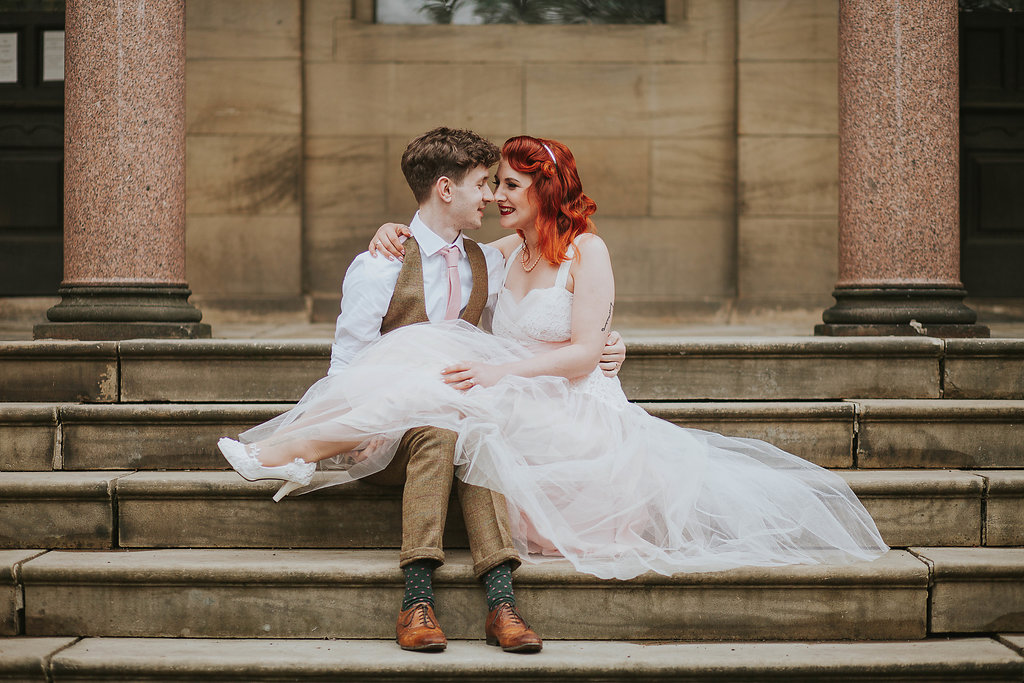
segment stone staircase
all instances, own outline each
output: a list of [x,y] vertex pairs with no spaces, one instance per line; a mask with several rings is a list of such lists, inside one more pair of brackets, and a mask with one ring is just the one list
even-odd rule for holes
[[402,653],[390,640],[402,583],[395,550],[400,538],[399,493],[357,483],[271,503],[272,482],[249,483],[225,469],[214,442],[279,413],[327,370],[329,346],[321,342],[273,341],[0,342],[0,597],[0,680],[605,680],[1024,680],[1024,340],[852,339],[773,338],[634,341],[621,376],[628,395],[651,412],[677,424],[766,440],[842,474],[868,507],[893,551],[876,562],[839,566],[795,566],[606,581],[574,572],[564,561],[525,566],[515,575],[521,608],[547,641],[540,656],[509,655],[483,645],[484,594],[471,574],[459,514],[451,515],[446,535],[450,562],[437,572],[438,615],[453,643],[444,655]]

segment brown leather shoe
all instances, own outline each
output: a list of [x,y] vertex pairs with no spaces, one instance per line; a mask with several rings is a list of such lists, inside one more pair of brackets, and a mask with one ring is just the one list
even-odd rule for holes
[[410,608],[399,613],[396,630],[396,640],[400,647],[405,650],[429,652],[443,651],[446,647],[447,641],[435,618],[432,606],[428,603],[417,603]]
[[488,614],[485,631],[487,644],[500,646],[505,652],[528,653],[539,652],[542,648],[542,639],[530,627],[513,606],[507,603],[502,603]]

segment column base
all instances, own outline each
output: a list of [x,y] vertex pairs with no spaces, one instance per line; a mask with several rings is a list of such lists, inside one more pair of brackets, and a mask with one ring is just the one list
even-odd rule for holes
[[987,337],[991,334],[986,326],[977,324],[977,314],[962,302],[967,293],[962,287],[891,286],[887,287],[837,287],[833,293],[837,304],[823,312],[823,323],[815,326],[815,334],[822,336],[882,336]]
[[187,287],[177,285],[157,286],[76,286],[60,287],[61,302],[47,311],[48,323],[37,324],[32,332],[35,339],[118,340],[136,338],[207,338],[211,336],[211,326],[200,322],[203,314],[187,300],[191,293]]

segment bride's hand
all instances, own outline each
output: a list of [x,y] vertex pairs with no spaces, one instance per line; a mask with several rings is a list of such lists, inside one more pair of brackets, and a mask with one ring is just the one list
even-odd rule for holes
[[613,330],[608,335],[605,347],[600,360],[599,365],[604,375],[611,377],[615,377],[618,373],[621,366],[625,358],[625,346],[621,336],[618,332]]
[[442,369],[442,378],[445,383],[451,385],[456,389],[464,391],[476,386],[491,387],[507,374],[498,366],[477,362],[461,362]]
[[392,223],[386,223],[379,228],[371,241],[368,250],[371,255],[375,257],[379,253],[389,260],[397,258],[401,261],[404,256],[403,238],[411,237],[412,233],[407,225]]

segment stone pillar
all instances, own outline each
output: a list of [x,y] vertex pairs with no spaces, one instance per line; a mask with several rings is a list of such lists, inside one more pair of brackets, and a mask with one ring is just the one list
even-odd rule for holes
[[210,326],[199,322],[203,315],[187,301],[190,293],[185,281],[185,233],[184,0],[67,0],[65,34],[64,280],[59,291],[62,301],[46,313],[50,322],[35,326],[35,338],[116,339],[147,337],[210,337]]
[[877,335],[988,336],[987,328],[976,324],[976,314],[963,303],[966,292],[960,280],[959,193],[958,0],[840,0],[839,39],[839,278],[833,295],[838,303],[823,313],[824,324],[814,328],[819,335]]

